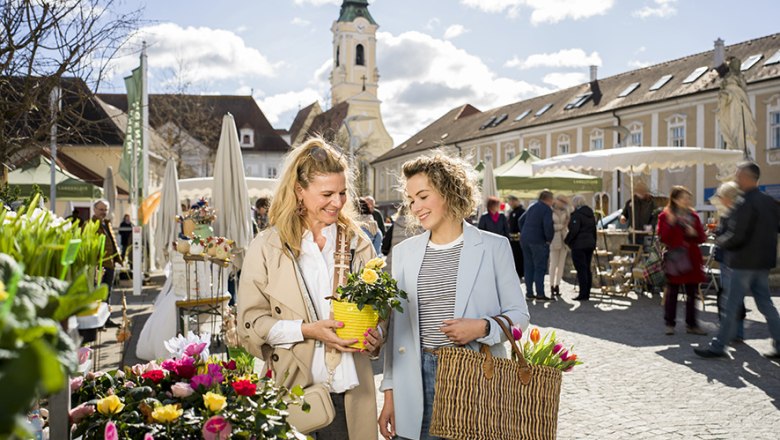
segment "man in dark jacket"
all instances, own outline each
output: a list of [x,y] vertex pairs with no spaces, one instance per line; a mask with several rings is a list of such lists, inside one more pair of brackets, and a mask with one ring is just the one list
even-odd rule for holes
[[596,245],[596,222],[593,210],[587,206],[584,196],[578,195],[572,199],[572,204],[575,208],[571,215],[568,227],[569,232],[563,241],[571,248],[572,261],[576,270],[579,288],[579,293],[575,300],[580,301],[588,301],[592,285],[591,261]]
[[774,343],[774,351],[764,356],[776,360],[780,360],[780,316],[771,299],[769,289],[769,271],[776,266],[777,252],[777,238],[780,222],[780,208],[773,198],[759,191],[758,186],[760,170],[756,163],[749,162],[738,165],[735,181],[744,194],[742,201],[735,208],[729,219],[728,232],[718,237],[716,243],[726,251],[726,263],[733,270],[727,291],[725,315],[717,334],[708,347],[693,349],[698,355],[707,358],[726,356],[725,348],[735,336],[739,310],[746,292],[752,292],[758,309],[767,320],[769,331]]
[[507,197],[507,201],[512,209],[509,215],[508,221],[510,245],[513,254],[515,266],[519,279],[522,280],[524,276],[524,268],[523,253],[520,244],[520,239],[519,218],[526,212],[520,201],[516,196],[511,195]]
[[521,234],[521,245],[524,256],[524,272],[527,291],[526,295],[528,299],[534,299],[533,286],[536,285],[536,300],[553,300],[553,296],[547,297],[544,293],[544,278],[547,270],[549,257],[549,247],[554,235],[554,231],[552,215],[553,193],[545,190],[540,193],[538,202],[530,206],[528,210],[520,217],[518,224]]
[[[629,229],[633,228],[637,231],[644,231],[647,225],[654,229],[657,223],[657,218],[654,214],[655,204],[653,197],[645,183],[640,181],[635,184],[633,197],[627,201],[623,209],[619,220],[621,224],[627,225]],[[644,239],[645,234],[635,234],[633,238],[636,244],[642,244]],[[636,222],[634,226],[632,219],[635,211],[636,217]]]

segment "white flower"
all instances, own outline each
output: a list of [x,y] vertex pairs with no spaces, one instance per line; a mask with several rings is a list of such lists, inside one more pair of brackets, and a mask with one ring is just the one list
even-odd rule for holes
[[178,358],[184,357],[185,352],[190,345],[195,344],[201,344],[205,342],[206,346],[200,354],[202,359],[206,360],[209,356],[210,333],[206,332],[199,336],[190,331],[189,331],[186,338],[180,334],[164,342],[165,348],[170,352],[173,357]]

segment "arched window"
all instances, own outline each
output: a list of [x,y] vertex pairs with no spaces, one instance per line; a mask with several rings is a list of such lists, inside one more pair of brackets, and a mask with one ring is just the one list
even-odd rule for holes
[[358,44],[356,47],[356,53],[355,64],[358,65],[365,65],[364,48],[362,44]]
[[593,207],[594,211],[600,211],[603,215],[607,215],[611,212],[609,204],[609,195],[606,193],[600,192],[595,194],[594,193],[593,201],[594,199]]
[[668,140],[670,146],[678,147],[682,147],[686,145],[686,115],[676,114],[667,119],[668,129]]
[[529,152],[535,156],[540,157],[541,157],[541,143],[538,139],[534,139],[529,142]]
[[570,154],[570,138],[567,134],[563,134],[558,137],[557,148],[557,154],[561,155]]
[[640,121],[635,121],[627,126],[630,132],[630,137],[628,145],[635,146],[643,146],[643,125]]
[[595,129],[591,131],[590,138],[590,151],[602,150],[604,147],[604,131],[601,129]]

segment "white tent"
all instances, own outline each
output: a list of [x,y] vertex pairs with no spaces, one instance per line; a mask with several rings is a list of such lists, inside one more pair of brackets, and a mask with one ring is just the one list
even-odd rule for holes
[[[633,181],[634,173],[640,173],[655,169],[666,169],[701,165],[722,165],[730,163],[737,164],[743,157],[742,151],[707,148],[685,147],[647,147],[635,146],[594,151],[557,156],[532,163],[532,169],[535,174],[550,170],[589,171],[615,171],[628,172],[630,176],[631,194],[634,194]],[[632,223],[636,216],[632,214]],[[631,228],[635,229],[634,223]]]
[[[212,198],[213,181],[213,177],[204,177],[202,178],[179,179],[179,200],[188,199],[194,200],[201,197]],[[277,180],[265,178],[247,177],[246,181],[248,192],[250,198],[256,198],[271,195],[276,187]]]

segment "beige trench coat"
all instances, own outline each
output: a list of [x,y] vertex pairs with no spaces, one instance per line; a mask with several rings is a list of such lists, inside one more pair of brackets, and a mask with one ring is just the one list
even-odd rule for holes
[[[310,316],[304,302],[305,288],[299,276],[291,253],[285,249],[275,228],[269,228],[257,235],[248,248],[243,266],[237,297],[237,313],[238,333],[243,347],[253,355],[266,361],[271,360],[274,376],[288,387],[299,385],[305,387],[312,384],[312,363],[315,341],[308,338],[289,349],[273,347],[265,342],[272,326],[279,320],[303,320],[304,324],[314,321],[315,317]],[[359,386],[345,393],[346,418],[351,439],[377,439],[377,424],[376,392],[371,364],[367,354],[354,353],[354,360],[359,380]],[[354,271],[360,268],[375,255],[372,245],[361,235],[357,242],[352,265]]]

